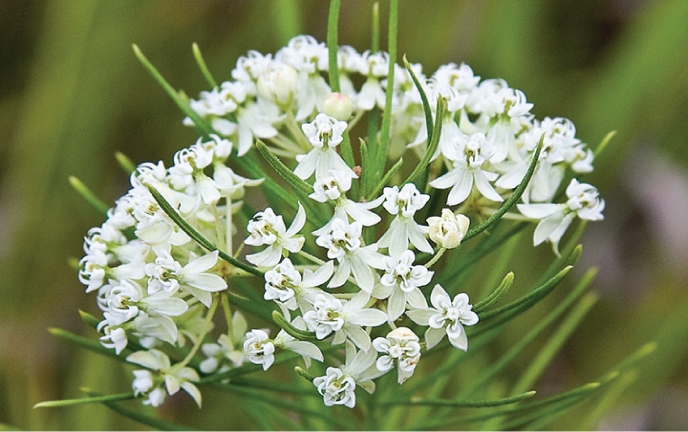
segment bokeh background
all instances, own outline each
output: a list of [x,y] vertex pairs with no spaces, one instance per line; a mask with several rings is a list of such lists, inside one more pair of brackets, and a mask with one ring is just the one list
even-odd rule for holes
[[[210,1],[144,0],[0,0],[0,427],[28,429],[136,429],[141,427],[99,406],[32,410],[38,401],[82,396],[78,388],[86,386],[105,392],[127,391],[132,376],[118,364],[55,340],[46,329],[55,326],[96,338],[80,321],[77,309],[95,312],[95,296],[86,294],[66,260],[81,257],[83,237],[90,227],[102,224],[101,216],[72,191],[66,178],[75,174],[110,204],[127,190],[127,180],[112,155],[120,150],[136,162],[164,160],[169,165],[174,152],[195,142],[193,131],[181,125],[182,115],[133,56],[131,45],[136,43],[173,86],[194,97],[207,86],[192,57],[191,44],[197,42],[217,80],[228,79],[237,58],[248,51],[274,52],[292,37],[303,32],[325,40],[328,2],[311,0]],[[422,64],[428,76],[443,62],[468,63],[482,78],[504,78],[513,87],[523,90],[539,118],[561,116],[573,120],[580,138],[595,147],[610,129],[619,132],[595,164],[596,172],[584,180],[598,186],[607,202],[605,222],[590,224],[583,239],[584,251],[579,267],[600,266],[593,288],[601,298],[540,382],[537,390],[561,390],[593,380],[647,341],[657,340],[659,349],[638,367],[635,379],[611,409],[598,415],[599,423],[584,426],[605,429],[688,429],[688,144],[688,2],[681,0],[612,0],[432,1],[400,0],[399,52]],[[364,51],[370,44],[371,1],[344,2],[340,18],[340,42]],[[225,429],[255,428],[229,399],[228,405],[199,410],[184,404],[163,408],[161,415],[175,419],[175,409],[184,409],[187,423],[203,427],[211,416],[223,414]],[[553,257],[546,245],[530,253],[529,234],[524,237],[514,264],[517,280],[533,278]],[[588,402],[550,426],[561,429],[580,428],[579,414],[595,407]],[[520,320],[491,349],[497,354],[533,324]],[[514,374],[530,360],[525,354],[506,372]],[[387,5],[380,6],[384,34]]]

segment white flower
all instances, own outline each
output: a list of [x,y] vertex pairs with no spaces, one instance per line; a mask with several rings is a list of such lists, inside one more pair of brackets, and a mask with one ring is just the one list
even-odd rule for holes
[[246,256],[247,261],[258,266],[269,267],[273,267],[279,263],[284,248],[290,252],[295,253],[300,251],[305,241],[304,237],[300,236],[296,236],[305,223],[306,219],[305,211],[299,202],[299,208],[295,217],[291,225],[287,231],[282,216],[276,216],[272,209],[268,208],[262,212],[258,212],[249,222],[247,228],[250,234],[245,243],[253,246],[268,245],[266,249],[258,253]]
[[264,370],[266,370],[271,366],[274,361],[274,355],[275,347],[265,330],[255,329],[247,333],[243,344],[244,350],[247,356],[248,360],[255,364],[261,364]]
[[532,204],[517,204],[518,210],[527,217],[540,220],[534,234],[534,245],[537,246],[547,239],[553,244],[554,250],[558,255],[558,243],[576,215],[581,219],[597,221],[604,218],[602,212],[605,206],[605,201],[599,198],[599,193],[594,186],[584,183],[579,183],[576,179],[572,179],[566,190],[568,198],[567,202],[563,204],[544,203]]
[[378,326],[386,321],[388,315],[377,309],[365,308],[370,296],[364,292],[359,292],[349,301],[343,304],[338,298],[326,293],[317,294],[313,305],[314,309],[305,313],[302,317],[310,330],[315,332],[318,339],[323,339],[335,332],[333,343],[335,345],[342,343],[348,338],[363,350],[368,352],[371,342],[369,336],[361,326]]
[[499,174],[482,169],[488,162],[493,153],[492,147],[486,141],[483,133],[475,133],[469,137],[465,135],[460,135],[453,140],[452,152],[448,151],[445,155],[453,164],[453,169],[442,176],[430,182],[430,186],[439,189],[446,189],[452,187],[447,199],[447,205],[451,206],[461,203],[467,199],[471,192],[474,184],[482,195],[491,200],[500,202],[504,199],[496,192],[490,181],[495,181]]
[[355,406],[356,400],[355,391],[356,383],[353,377],[345,375],[340,368],[328,367],[325,376],[317,377],[313,380],[313,384],[317,387],[318,391],[324,398],[324,402],[326,406],[339,405],[343,405],[352,408]]
[[374,274],[371,267],[380,269],[384,267],[383,255],[376,252],[377,246],[373,244],[362,248],[360,239],[362,227],[360,222],[347,223],[341,219],[336,218],[332,221],[329,232],[321,235],[316,240],[316,244],[328,249],[328,258],[338,260],[339,265],[333,277],[328,284],[328,288],[338,287],[344,284],[352,271],[355,280],[359,287],[364,291],[371,293],[375,282]]
[[338,120],[323,113],[319,113],[312,123],[303,123],[302,128],[309,142],[313,145],[313,149],[306,155],[297,155],[295,159],[299,162],[294,171],[297,176],[303,179],[307,179],[315,172],[316,180],[328,176],[331,170],[337,171],[344,175],[354,178],[358,177],[337,153],[334,148],[343,141],[343,134],[347,127],[347,122]]
[[[274,345],[277,347],[295,352],[303,356],[306,367],[310,367],[310,360],[314,359],[323,363],[324,358],[322,353],[316,345],[310,342],[298,340],[287,333],[283,330],[281,330],[273,341]],[[305,322],[302,317],[297,317],[290,323],[296,328],[302,330],[306,330],[307,327]],[[290,319],[287,314],[285,318]]]
[[382,285],[390,287],[393,289],[387,305],[389,320],[393,321],[400,317],[403,313],[407,302],[414,308],[423,308],[427,306],[425,299],[418,287],[427,285],[430,281],[434,273],[421,265],[413,266],[415,255],[411,250],[405,250],[398,258],[388,257],[385,260],[385,269],[386,273],[382,276],[380,281]]
[[428,231],[426,226],[417,224],[413,218],[416,212],[422,208],[429,200],[429,195],[421,194],[413,183],[408,183],[399,190],[397,186],[384,188],[383,193],[385,200],[383,207],[390,213],[397,216],[392,222],[388,230],[378,241],[378,247],[388,247],[391,256],[398,256],[408,248],[409,240],[417,249],[431,254],[434,250],[425,237]]
[[217,264],[219,252],[216,250],[198,258],[191,254],[189,261],[178,273],[178,278],[180,285],[207,307],[210,307],[212,300],[211,292],[216,292],[221,291],[227,288],[227,283],[222,277],[208,272]]
[[408,317],[419,325],[430,325],[424,336],[429,350],[439,343],[446,333],[451,344],[460,349],[467,350],[468,344],[465,330],[463,326],[470,326],[476,324],[479,319],[478,315],[472,311],[472,307],[469,303],[468,295],[464,293],[459,294],[452,300],[443,288],[437,283],[431,294],[431,303],[434,308],[412,310],[407,312]]
[[320,267],[314,272],[309,269],[305,269],[303,279],[299,272],[294,267],[290,259],[286,257],[282,262],[273,269],[265,273],[265,291],[264,298],[267,300],[278,300],[283,303],[290,309],[295,309],[298,305],[302,311],[309,310],[309,301],[312,302],[317,291],[314,288],[325,283],[331,276],[334,270],[334,263],[331,261]]
[[142,403],[157,406],[164,402],[165,394],[162,388],[163,384],[168,394],[172,395],[178,392],[180,388],[184,390],[191,395],[199,407],[201,406],[201,393],[193,383],[200,379],[196,371],[188,367],[184,367],[178,370],[171,366],[169,357],[161,351],[151,349],[147,351],[138,351],[128,356],[126,361],[140,365],[157,372],[157,376],[146,370],[134,371],[135,379],[132,385],[136,396],[143,394],[149,397]]
[[385,354],[379,357],[376,362],[377,369],[382,372],[386,372],[393,368],[396,364],[398,367],[398,383],[401,384],[409,378],[413,373],[420,358],[420,346],[418,336],[409,329],[405,327],[399,327],[387,334],[386,338],[378,337],[373,342],[373,348],[378,352]]
[[448,249],[456,248],[460,244],[468,229],[470,221],[466,216],[461,214],[455,215],[450,209],[444,208],[441,217],[434,216],[427,219],[429,227],[429,237],[440,247]]
[[375,383],[371,380],[382,375],[375,366],[376,350],[363,351],[365,350],[356,351],[355,347],[351,344],[347,342],[346,347],[346,360],[344,365],[340,368],[329,367],[325,376],[315,378],[313,384],[317,387],[318,391],[324,398],[324,402],[326,406],[338,405],[344,405],[350,408],[354,408],[356,400],[355,387],[358,385],[371,394],[375,391]]

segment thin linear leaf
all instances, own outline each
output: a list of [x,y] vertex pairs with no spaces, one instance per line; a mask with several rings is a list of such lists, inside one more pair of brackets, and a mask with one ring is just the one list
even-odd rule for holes
[[291,170],[282,163],[268,148],[261,140],[256,140],[256,148],[263,157],[284,180],[297,190],[305,194],[309,194],[313,193],[313,187],[300,178]]
[[340,7],[340,0],[331,0],[329,9],[327,33],[328,58],[329,66],[328,70],[329,78],[329,84],[332,92],[340,92],[339,70],[338,63],[338,22]]
[[608,132],[597,147],[594,152],[594,156],[595,158],[604,150],[611,140],[617,133],[616,129],[612,131]]
[[276,310],[272,312],[272,318],[273,322],[281,328],[287,333],[292,336],[300,340],[311,341],[318,340],[314,332],[307,331],[299,329],[295,327],[283,316],[281,312]]
[[84,311],[80,310],[78,310],[80,316],[83,322],[95,329],[98,325],[100,322],[96,317]]
[[520,199],[533,175],[538,162],[540,153],[544,142],[544,134],[543,134],[533,155],[533,159],[525,176],[512,194],[496,212],[486,220],[477,226],[469,230],[464,237],[463,242],[469,239],[476,236],[494,224]]
[[[173,423],[167,422],[156,417],[126,407],[119,403],[109,402],[102,402],[102,404],[111,410],[121,415],[137,422],[154,428],[160,430],[184,431],[195,430],[194,429]],[[85,389],[86,393],[92,396],[96,397],[100,395],[100,393]]]
[[[496,362],[481,373],[479,378],[464,390],[469,395],[481,388],[500,372],[533,342],[538,339],[545,330],[556,321],[560,319],[562,314],[587,290],[589,283],[581,283],[572,291],[549,313],[543,318],[539,320],[535,326],[526,333],[526,335],[508,349]],[[532,382],[529,381],[522,384],[519,388],[532,385]],[[586,308],[586,312],[592,304],[585,304]],[[518,389],[514,393],[521,393]]]
[[138,59],[158,83],[162,86],[165,91],[173,100],[182,111],[193,121],[195,126],[202,134],[206,139],[215,132],[206,120],[202,118],[192,109],[187,101],[182,98],[179,94],[162,76],[157,70],[148,60],[144,55],[138,46],[134,44],[133,47],[135,54]]
[[388,183],[391,178],[398,170],[402,166],[403,162],[403,158],[400,157],[399,159],[386,173],[375,188],[367,195],[367,200],[370,201],[375,198],[375,195]]
[[413,81],[420,95],[424,111],[427,132],[428,134],[428,143],[431,141],[434,129],[434,125],[433,121],[431,108],[426,94],[420,82],[413,71],[411,66],[408,61],[405,55],[403,57],[403,62]]
[[242,169],[247,173],[250,178],[257,179],[262,178],[261,188],[265,191],[266,198],[273,207],[278,200],[290,206],[292,209],[297,210],[298,208],[297,200],[285,189],[275,182],[262,168],[258,162],[258,157],[254,152],[250,151],[236,160]]
[[125,358],[128,353],[130,353],[130,350],[126,349],[121,352],[121,356],[116,354],[115,351],[104,347],[100,344],[83,337],[62,329],[56,328],[51,328],[47,330],[56,337],[60,339],[97,353],[103,355],[125,362]]
[[510,414],[518,413],[534,409],[540,409],[565,401],[581,401],[599,389],[600,383],[595,382],[586,384],[577,388],[543,399],[536,401],[527,402],[516,407],[497,409],[491,413],[472,416],[466,416],[457,418],[445,419],[436,422],[424,424],[424,427],[429,430],[449,426],[454,426],[460,424],[471,423],[488,420],[498,417]]
[[522,307],[528,308],[543,298],[557,286],[570,271],[573,267],[566,267],[555,276],[542,285],[516,300],[500,308],[487,311],[480,316],[480,319],[484,321],[498,315],[506,313]]
[[136,397],[132,391],[127,393],[80,398],[76,399],[72,399],[49,401],[42,402],[34,405],[34,408],[60,407],[82,405],[94,403],[107,402],[126,400],[135,399]]
[[93,207],[102,214],[106,216],[110,207],[103,201],[98,198],[89,188],[85,186],[81,180],[74,176],[69,176],[69,181],[71,185],[78,194],[83,198]]
[[371,52],[375,53],[379,51],[379,37],[380,33],[379,16],[379,6],[378,2],[374,2],[372,8],[371,36]]
[[247,387],[256,389],[260,389],[277,392],[296,394],[308,397],[322,397],[318,393],[313,391],[312,388],[299,388],[292,383],[283,383],[271,381],[243,378],[232,380],[229,385]]
[[[538,354],[530,363],[528,367],[521,375],[519,379],[512,389],[513,392],[525,391],[523,389],[532,387],[570,336],[580,323],[580,322],[595,303],[599,297],[589,292],[576,306],[569,314],[553,335],[549,339],[547,343],[541,348]],[[586,273],[572,292],[585,291],[593,281],[597,273],[597,269],[593,268]]]
[[207,66],[200,51],[198,44],[195,41],[192,45],[192,49],[194,57],[203,75],[210,85],[214,88],[218,87],[217,83],[214,79]]
[[379,403],[380,406],[402,405],[425,406],[441,406],[467,408],[481,408],[492,407],[516,403],[529,398],[535,395],[536,391],[530,391],[525,393],[519,394],[511,397],[488,400],[480,400],[476,401],[466,400],[436,399],[421,399],[399,400],[395,400]]
[[500,284],[490,295],[473,306],[473,310],[476,314],[487,310],[493,306],[508,292],[512,285],[514,280],[514,273],[510,272],[505,276]]
[[375,177],[379,178],[384,170],[387,156],[391,126],[392,102],[395,74],[395,70],[397,51],[398,11],[398,0],[390,0],[389,7],[388,30],[388,53],[389,55],[386,98],[385,109],[383,113],[381,128],[381,134],[379,142],[375,152]]
[[115,154],[115,158],[120,166],[125,172],[126,174],[130,175],[136,170],[136,166],[124,153],[117,151]]
[[429,164],[438,147],[441,134],[442,124],[442,117],[444,116],[444,112],[446,108],[446,99],[442,97],[439,97],[437,102],[435,127],[432,133],[432,138],[430,138],[425,154],[421,160],[409,176],[403,183],[404,184],[412,182],[416,177],[422,173]]
[[325,411],[318,411],[305,408],[303,404],[290,402],[268,395],[261,391],[255,390],[248,388],[237,386],[233,387],[217,383],[214,387],[234,393],[240,394],[244,397],[266,402],[273,407],[277,407],[289,410],[298,413],[317,417],[332,423],[340,427],[349,428],[351,423],[335,418]]
[[251,274],[262,277],[265,276],[263,272],[228,255],[217,247],[196,230],[177,212],[153,186],[147,185],[148,189],[163,211],[171,218],[173,222],[202,247],[212,252],[217,250],[220,258],[241,269]]

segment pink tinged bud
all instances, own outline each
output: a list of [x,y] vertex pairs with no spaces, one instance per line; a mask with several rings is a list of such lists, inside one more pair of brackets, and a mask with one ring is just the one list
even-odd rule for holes
[[346,121],[350,119],[353,111],[353,102],[347,95],[335,92],[336,93],[331,93],[324,99],[323,106],[323,112],[341,121]]

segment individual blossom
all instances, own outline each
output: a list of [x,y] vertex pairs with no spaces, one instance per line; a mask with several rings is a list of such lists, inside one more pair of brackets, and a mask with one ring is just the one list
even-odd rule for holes
[[314,300],[315,295],[320,291],[314,288],[321,285],[331,278],[334,268],[332,260],[314,270],[305,269],[302,277],[298,270],[295,269],[290,259],[286,257],[282,262],[273,269],[265,273],[265,291],[264,298],[267,300],[278,300],[283,303],[286,307],[292,310],[296,309],[297,305],[303,312],[312,309],[311,304]]
[[314,192],[308,196],[319,202],[325,202],[330,201],[334,206],[334,215],[326,225],[319,229],[313,232],[313,234],[319,236],[327,233],[330,229],[331,225],[335,219],[341,219],[346,221],[350,218],[354,221],[361,223],[364,226],[372,226],[377,224],[381,220],[380,216],[369,210],[379,206],[384,199],[384,195],[370,202],[355,202],[347,198],[345,194],[351,187],[351,177],[334,170],[331,170],[329,176],[316,181],[313,186]]
[[425,237],[428,228],[415,222],[414,217],[415,213],[423,207],[430,199],[429,195],[421,194],[413,183],[407,183],[399,190],[398,186],[388,187],[383,190],[385,201],[382,206],[391,214],[396,215],[389,228],[377,243],[379,247],[388,247],[390,255],[398,257],[403,252],[408,249],[409,242],[419,250],[430,254],[434,251]]
[[425,299],[419,288],[428,284],[433,276],[434,272],[428,270],[425,266],[420,265],[412,266],[416,255],[411,251],[406,249],[398,258],[390,257],[385,258],[385,273],[380,280],[381,284],[392,289],[387,306],[388,315],[390,321],[394,321],[403,314],[407,302],[414,308],[423,308],[427,306]]
[[343,134],[347,127],[347,122],[338,120],[323,113],[319,113],[312,123],[303,123],[302,128],[310,144],[313,145],[313,149],[305,155],[297,155],[295,159],[299,162],[294,172],[297,176],[303,179],[307,179],[314,173],[317,180],[325,177],[333,170],[337,171],[344,175],[354,178],[358,177],[354,172],[344,161],[334,148],[343,141]]
[[243,346],[248,360],[255,364],[263,365],[262,366],[265,371],[271,366],[274,361],[274,355],[275,347],[265,330],[253,329],[246,334]]
[[335,219],[330,226],[330,230],[316,239],[316,244],[328,249],[328,258],[337,260],[339,265],[328,285],[329,288],[342,286],[352,273],[357,284],[364,291],[371,293],[375,282],[375,276],[371,268],[380,269],[384,267],[383,255],[376,252],[378,247],[374,244],[362,248],[360,239],[362,227],[360,222],[347,223],[341,219]]
[[430,182],[430,186],[439,189],[451,188],[447,200],[447,205],[451,206],[461,203],[467,199],[475,185],[480,193],[487,198],[493,201],[501,202],[503,199],[489,182],[497,179],[498,174],[487,170],[489,160],[493,153],[493,148],[486,142],[484,134],[479,132],[470,136],[460,135],[453,140],[453,151],[445,153],[445,157],[452,162],[452,169],[442,176]]
[[343,405],[353,409],[356,402],[355,387],[359,386],[371,394],[375,391],[375,386],[372,380],[383,374],[375,368],[376,350],[363,351],[365,350],[356,351],[355,347],[351,343],[346,343],[346,360],[344,365],[340,368],[328,367],[326,375],[314,378],[313,383],[323,397],[326,406],[339,405]]
[[269,267],[273,267],[278,264],[282,255],[284,249],[295,254],[300,251],[305,241],[304,237],[297,235],[304,225],[306,220],[305,211],[299,202],[299,208],[295,217],[288,230],[286,229],[283,219],[281,215],[277,216],[270,207],[262,212],[258,212],[249,222],[247,226],[247,231],[251,234],[244,242],[252,246],[269,245],[266,249],[260,252],[246,256],[247,261],[258,266]]
[[455,296],[453,301],[441,286],[436,284],[431,294],[431,303],[434,308],[411,310],[406,313],[416,324],[430,326],[424,335],[428,350],[439,343],[446,333],[451,344],[457,348],[466,351],[468,346],[467,338],[464,326],[471,326],[477,323],[479,319],[478,315],[473,311],[467,294],[461,293]]
[[387,320],[387,315],[379,309],[365,308],[370,296],[364,292],[359,292],[349,301],[344,303],[336,297],[326,293],[316,295],[312,310],[305,313],[302,317],[310,330],[315,332],[317,339],[324,339],[334,332],[335,336],[333,340],[334,345],[342,343],[348,338],[363,350],[368,352],[371,342],[370,337],[361,326],[379,326]]
[[576,179],[572,179],[566,190],[568,198],[567,203],[557,204],[552,203],[518,204],[517,206],[520,212],[529,218],[540,220],[535,230],[534,237],[534,245],[536,246],[547,240],[551,242],[556,253],[558,254],[558,244],[568,227],[576,216],[584,220],[598,221],[604,218],[602,212],[605,206],[605,201],[599,197],[599,192],[594,186],[584,183],[579,183]]
[[407,380],[413,373],[420,359],[420,346],[418,336],[409,329],[405,327],[399,327],[388,333],[385,338],[379,337],[373,341],[373,348],[378,352],[384,354],[377,359],[376,364],[377,369],[382,372],[386,372],[392,369],[396,365],[398,368],[398,383],[401,384]]
[[439,246],[446,249],[456,248],[462,241],[469,227],[470,221],[466,216],[461,214],[457,215],[453,213],[450,209],[443,209],[440,217],[436,216],[430,217],[427,220],[429,227],[429,237]]
[[181,389],[185,390],[195,401],[200,409],[201,403],[201,393],[193,383],[201,379],[193,368],[172,366],[169,357],[159,350],[151,349],[147,351],[138,351],[128,356],[127,361],[147,368],[147,370],[134,371],[135,379],[132,385],[136,396],[144,395],[148,398],[142,402],[156,407],[163,402],[166,396],[163,386],[168,395],[174,395]]

